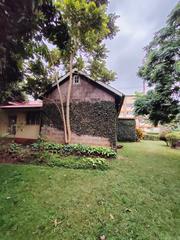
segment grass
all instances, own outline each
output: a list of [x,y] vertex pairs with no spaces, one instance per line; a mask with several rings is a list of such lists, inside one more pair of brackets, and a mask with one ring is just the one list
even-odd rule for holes
[[104,235],[110,240],[176,240],[180,239],[179,222],[180,218],[180,181],[179,177],[180,169],[180,151],[171,149],[167,147],[162,142],[146,141],[139,143],[125,143],[123,150],[119,150],[119,159],[113,160],[110,164],[110,170],[105,171],[91,170],[74,170],[59,168],[53,168],[29,165],[0,165],[0,240],[23,240],[27,239],[40,240],[72,240],[94,240],[99,239],[99,236]]

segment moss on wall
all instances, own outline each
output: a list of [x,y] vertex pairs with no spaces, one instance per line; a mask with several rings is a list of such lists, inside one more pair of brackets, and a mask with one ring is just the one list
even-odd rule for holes
[[[114,103],[107,101],[103,101],[101,102],[94,102],[96,103],[86,102],[72,103],[70,106],[70,115],[71,127],[72,131],[78,135],[87,135],[103,137],[108,138],[110,142],[112,147],[116,147],[116,124],[117,114],[115,108]],[[57,112],[57,107],[53,104],[45,104],[43,110],[43,115],[42,124],[44,125],[53,126],[63,131],[63,125],[61,117],[58,111]]]
[[117,122],[117,140],[120,141],[136,141],[136,124],[135,119],[118,119]]

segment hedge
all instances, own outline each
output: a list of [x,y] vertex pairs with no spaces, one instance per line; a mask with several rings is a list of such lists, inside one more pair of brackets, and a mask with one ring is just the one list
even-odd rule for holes
[[180,132],[178,131],[176,132],[172,132],[165,135],[167,136],[165,136],[167,140],[167,141],[172,148],[175,148],[177,143],[180,142]]
[[117,122],[117,140],[120,141],[132,141],[132,142],[136,141],[136,124],[135,119],[118,119]]

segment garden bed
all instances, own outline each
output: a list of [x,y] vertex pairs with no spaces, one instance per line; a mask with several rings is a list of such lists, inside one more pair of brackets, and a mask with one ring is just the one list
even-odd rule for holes
[[1,146],[0,153],[1,154],[0,163],[19,163],[30,164],[28,163],[39,165],[44,165],[54,167],[61,167],[77,169],[97,169],[104,170],[108,169],[108,161],[104,158],[113,158],[116,156],[116,152],[111,149],[106,148],[102,147],[91,147],[83,145],[76,144],[72,145],[64,145],[49,143],[43,141],[39,141],[39,142],[29,145],[24,146],[20,144],[8,144]]

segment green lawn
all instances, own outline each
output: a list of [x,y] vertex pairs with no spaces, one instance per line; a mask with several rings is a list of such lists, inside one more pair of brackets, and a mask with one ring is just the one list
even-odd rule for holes
[[0,240],[49,240],[53,239],[62,240],[96,240],[102,235],[106,236],[108,240],[132,240],[136,239],[141,240],[173,240],[180,239],[180,155],[180,151],[171,149],[165,146],[163,142],[147,141],[139,143],[125,143],[123,150],[119,150],[119,159],[113,160],[110,164],[110,170],[105,171],[89,170],[72,170],[60,168],[53,168],[28,165],[0,165]]

